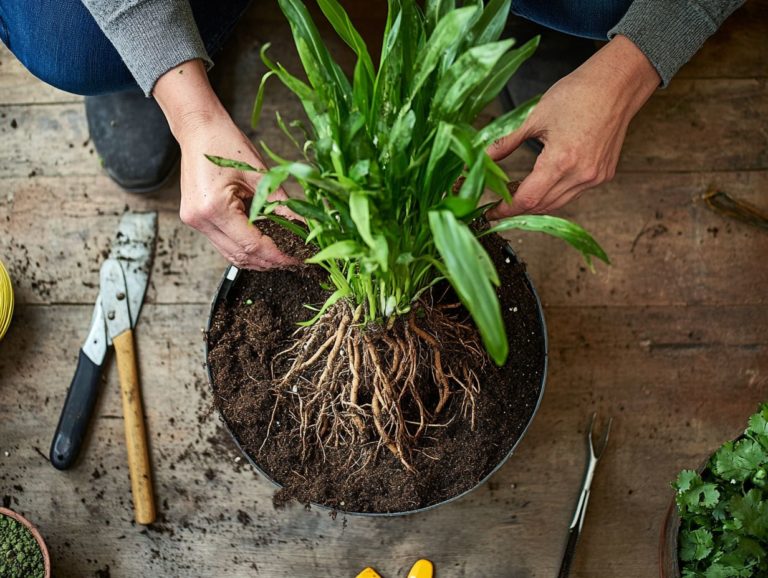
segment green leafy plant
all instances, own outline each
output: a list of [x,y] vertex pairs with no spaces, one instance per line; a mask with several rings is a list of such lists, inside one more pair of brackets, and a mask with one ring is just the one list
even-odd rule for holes
[[[352,79],[347,77],[327,49],[301,0],[278,0],[289,22],[307,80],[295,76],[268,56],[268,44],[260,53],[267,70],[259,87],[251,122],[258,123],[268,79],[275,76],[299,98],[308,119],[287,125],[278,113],[276,122],[296,147],[301,161],[283,159],[262,142],[262,148],[276,165],[264,172],[255,191],[250,220],[271,219],[318,248],[308,262],[321,266],[329,273],[330,296],[291,345],[273,363],[286,356],[292,361],[274,386],[275,405],[289,403],[303,451],[332,445],[365,448],[385,446],[410,470],[410,454],[425,430],[440,421],[466,416],[474,427],[475,396],[479,393],[479,371],[487,356],[500,366],[508,359],[509,347],[496,289],[501,280],[479,237],[512,229],[540,231],[562,238],[581,252],[589,265],[593,256],[607,262],[605,251],[580,226],[552,216],[518,216],[487,226],[483,214],[492,204],[481,203],[486,187],[510,203],[509,178],[484,151],[491,143],[521,126],[537,102],[535,98],[478,129],[472,124],[538,45],[538,37],[515,49],[513,40],[499,40],[510,9],[510,0],[470,1],[457,9],[453,0],[426,0],[423,10],[415,0],[390,0],[380,60],[376,68],[366,45],[337,0],[318,0],[319,7],[342,40],[357,55]],[[449,282],[476,325],[466,324],[455,308],[433,307],[427,294],[441,281]],[[270,195],[289,179],[299,182],[305,197],[271,202]],[[208,156],[216,164],[241,170],[257,170],[239,161]],[[305,228],[275,213],[282,204],[305,220]]]
[[[380,64],[376,70],[366,45],[337,0],[318,0],[319,6],[340,37],[358,56],[351,82],[328,51],[302,2],[298,0],[279,0],[290,25],[309,84],[305,83],[267,56],[268,44],[260,55],[270,71],[263,77],[254,109],[253,122],[258,122],[267,78],[275,76],[299,97],[311,125],[295,124],[306,131],[306,143],[298,147],[305,159],[299,163],[280,158],[262,143],[262,147],[277,165],[263,175],[251,207],[251,219],[266,217],[284,225],[321,249],[310,261],[326,268],[336,289],[326,306],[346,297],[364,306],[364,322],[380,321],[409,312],[415,300],[437,281],[446,277],[472,315],[491,358],[501,366],[508,356],[508,343],[494,286],[500,284],[496,270],[476,237],[512,229],[539,231],[560,237],[581,251],[589,263],[591,255],[608,262],[604,251],[580,226],[552,216],[524,216],[505,219],[484,230],[469,227],[489,206],[480,204],[485,186],[511,203],[507,177],[484,151],[490,143],[521,126],[538,99],[533,99],[478,130],[470,125],[538,45],[538,37],[515,49],[513,40],[498,40],[510,9],[510,0],[492,0],[485,8],[480,0],[455,10],[453,1],[429,0],[423,13],[414,0],[390,0]],[[306,198],[270,203],[266,198],[291,176],[301,184]],[[302,231],[273,212],[282,203],[305,219],[309,231]],[[248,170],[242,163],[211,157],[217,164]],[[291,140],[299,143],[279,116],[278,122]],[[455,193],[451,187],[462,174],[464,181]]]
[[676,501],[681,520],[679,536],[679,556],[683,578],[722,578],[768,576],[768,403],[751,417],[743,436],[736,441],[727,442],[714,454],[701,474],[690,470],[683,470],[673,484],[676,491]]

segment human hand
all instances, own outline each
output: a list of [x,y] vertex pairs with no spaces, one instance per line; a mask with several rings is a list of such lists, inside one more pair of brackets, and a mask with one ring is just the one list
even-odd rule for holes
[[[181,196],[180,217],[183,222],[203,233],[226,259],[238,267],[261,270],[298,264],[298,261],[282,253],[271,239],[248,222],[247,207],[261,176],[257,173],[219,167],[206,158],[206,154],[242,161],[260,169],[266,166],[251,142],[234,123],[211,89],[201,61],[189,61],[170,71],[160,78],[153,92],[168,119],[173,133],[181,146]],[[270,196],[270,201],[287,197],[284,191],[280,189]]]
[[524,213],[537,214],[552,212],[579,196],[583,191],[613,178],[629,123],[659,85],[660,77],[644,54],[625,36],[616,36],[579,68],[553,85],[543,96],[528,118],[518,130],[492,144],[487,152],[495,161],[506,157],[530,138],[537,138],[544,146],[531,173],[522,181],[510,204],[502,203],[487,213],[488,219],[497,219]]

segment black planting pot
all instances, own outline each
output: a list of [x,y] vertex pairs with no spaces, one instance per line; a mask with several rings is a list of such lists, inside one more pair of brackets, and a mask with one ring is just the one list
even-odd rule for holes
[[[392,517],[429,511],[438,507],[455,501],[469,494],[487,482],[496,472],[500,470],[513,454],[518,445],[522,441],[539,409],[544,394],[548,363],[548,340],[543,310],[539,296],[528,275],[524,273],[525,283],[535,300],[542,338],[543,356],[543,368],[539,393],[534,409],[519,437],[510,450],[498,464],[482,479],[474,486],[461,493],[442,501],[425,507],[399,512],[359,512],[343,510],[312,502],[311,506],[326,510],[351,515],[375,517]],[[225,272],[213,298],[205,330],[206,338],[204,342],[205,367],[209,383],[213,390],[213,378],[210,367],[209,358],[209,346],[207,336],[210,331],[215,311],[219,305],[227,300],[230,292],[237,284],[240,272],[235,266],[229,266]],[[220,414],[221,420],[237,447],[256,471],[278,489],[283,486],[271,478],[244,449],[224,416]],[[512,264],[518,264],[519,260],[511,247],[507,245],[506,250]]]

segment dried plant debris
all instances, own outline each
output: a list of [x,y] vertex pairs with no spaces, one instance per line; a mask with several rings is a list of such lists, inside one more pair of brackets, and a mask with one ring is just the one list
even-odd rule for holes
[[768,213],[762,211],[747,202],[735,199],[727,193],[712,187],[702,195],[703,202],[713,211],[727,218],[736,220],[751,225],[768,230]]

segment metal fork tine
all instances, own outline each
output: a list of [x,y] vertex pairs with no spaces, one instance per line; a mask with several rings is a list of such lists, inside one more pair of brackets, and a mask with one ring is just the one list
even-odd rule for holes
[[[590,444],[592,448],[593,455],[599,460],[605,450],[607,445],[612,424],[613,418],[609,418],[602,434],[597,448],[595,448],[593,441],[593,433],[590,429]],[[593,424],[594,422],[596,414],[593,414]]]

